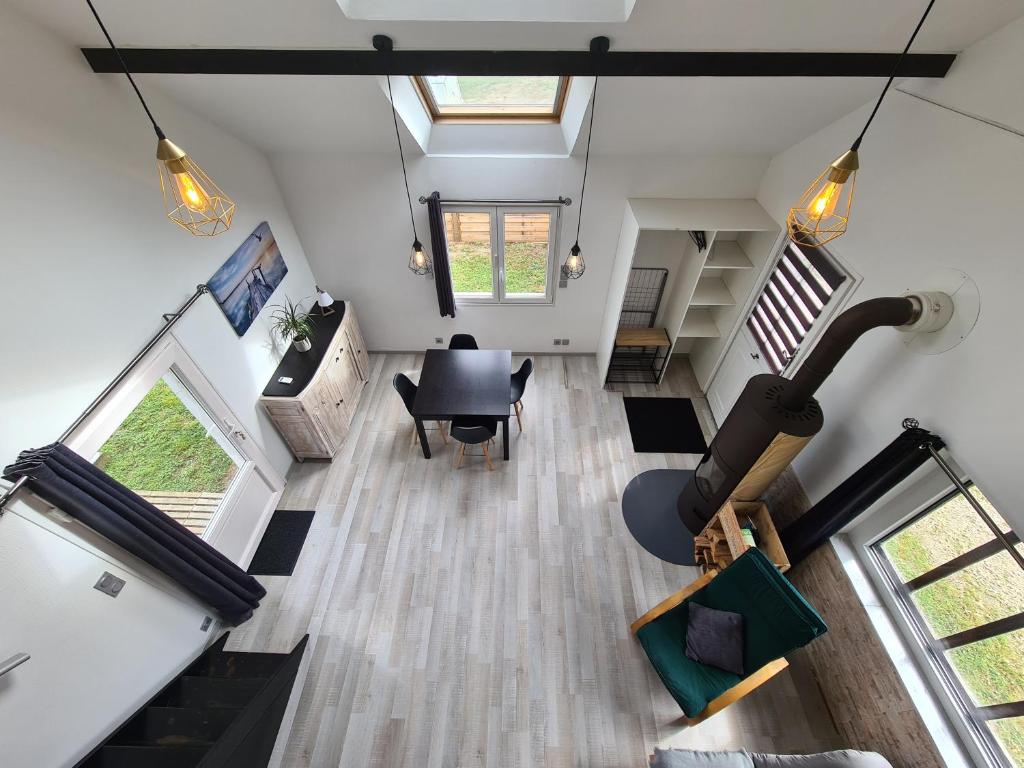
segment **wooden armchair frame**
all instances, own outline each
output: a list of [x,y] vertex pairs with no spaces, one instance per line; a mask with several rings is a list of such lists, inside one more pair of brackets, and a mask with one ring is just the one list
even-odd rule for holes
[[[684,715],[681,719],[690,726],[697,725],[728,706],[743,698],[789,666],[785,658],[780,658],[765,665],[708,703],[704,710],[694,717],[688,717]],[[644,626],[656,618],[672,610],[709,583],[717,575],[718,571],[710,570],[690,584],[684,587],[649,610],[631,624],[630,629],[634,635]]]

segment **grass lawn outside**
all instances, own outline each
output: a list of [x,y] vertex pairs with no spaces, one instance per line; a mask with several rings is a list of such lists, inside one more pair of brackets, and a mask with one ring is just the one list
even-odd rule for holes
[[[506,293],[545,295],[547,282],[548,256],[548,242],[508,242],[505,247]],[[449,255],[454,293],[482,293],[491,294],[493,271],[489,243],[462,242],[449,244]]]
[[550,105],[554,103],[558,87],[558,77],[532,76],[507,77],[471,76],[458,76],[458,82],[463,102],[467,104],[538,105]]
[[[1001,552],[912,593],[913,600],[935,636],[939,638],[1024,611],[1024,573],[1007,552]],[[883,543],[882,549],[902,579],[910,580],[993,538],[991,533],[965,499],[957,495]],[[1024,699],[1024,629],[947,651],[947,658],[978,705],[982,706]],[[1016,766],[1024,766],[1024,717],[989,722]],[[1005,531],[1009,527],[978,489],[974,488],[977,498]]]
[[164,381],[160,379],[101,448],[103,471],[135,491],[192,492],[225,492],[236,469],[235,464]]

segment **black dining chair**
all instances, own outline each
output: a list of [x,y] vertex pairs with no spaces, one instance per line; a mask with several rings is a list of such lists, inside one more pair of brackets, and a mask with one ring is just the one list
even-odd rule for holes
[[479,349],[478,345],[474,337],[469,334],[455,334],[450,338],[449,350],[475,350]]
[[[410,415],[412,415],[412,409],[418,388],[405,373],[396,373],[393,379],[393,386],[402,399],[405,406]],[[447,445],[448,441],[443,423],[437,420],[437,429],[440,431],[443,442]],[[418,439],[418,432],[414,425],[412,443],[414,446]]]
[[450,433],[453,439],[461,443],[461,447],[456,456],[455,469],[461,468],[466,452],[466,445],[481,445],[488,470],[495,470],[488,449],[488,444],[495,438],[497,430],[497,419],[490,417],[455,417],[451,422]]
[[514,407],[520,432],[523,430],[521,415],[523,407],[521,400],[524,394],[527,382],[533,371],[534,366],[531,358],[526,358],[522,364],[519,370],[511,375],[511,403]]

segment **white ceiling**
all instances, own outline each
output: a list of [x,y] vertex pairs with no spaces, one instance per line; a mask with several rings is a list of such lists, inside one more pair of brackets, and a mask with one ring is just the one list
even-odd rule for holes
[[[94,0],[116,42],[124,46],[315,47],[367,47],[372,33],[392,34],[397,48],[582,49],[596,33],[611,36],[613,50],[900,50],[924,7],[924,0],[638,0],[625,23],[370,22],[347,19],[335,0],[180,0],[170,4],[151,0]],[[773,155],[876,97],[881,79],[791,78],[605,78],[600,85],[592,151],[602,154]],[[394,152],[394,139],[389,105],[375,77],[149,75],[139,78],[144,88],[155,88],[264,151],[321,151]],[[1024,0],[976,0],[936,4],[914,47],[919,51],[958,51],[1024,13]],[[101,45],[104,41],[82,0],[4,0],[63,36],[72,45]]]

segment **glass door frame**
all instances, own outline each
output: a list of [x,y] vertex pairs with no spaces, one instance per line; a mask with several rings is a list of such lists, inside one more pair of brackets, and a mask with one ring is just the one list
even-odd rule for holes
[[[250,436],[237,417],[176,339],[172,336],[166,339],[149,353],[122,383],[65,442],[68,447],[91,461],[98,454],[101,447],[159,380],[170,371],[221,428],[224,435],[243,460],[225,491],[224,497],[201,538],[216,547],[225,534],[249,483],[256,475],[273,491],[272,509],[285,486],[285,479],[278,473],[260,447]],[[267,520],[259,520],[254,533],[260,535]],[[241,556],[251,556],[253,547],[249,544]]]

